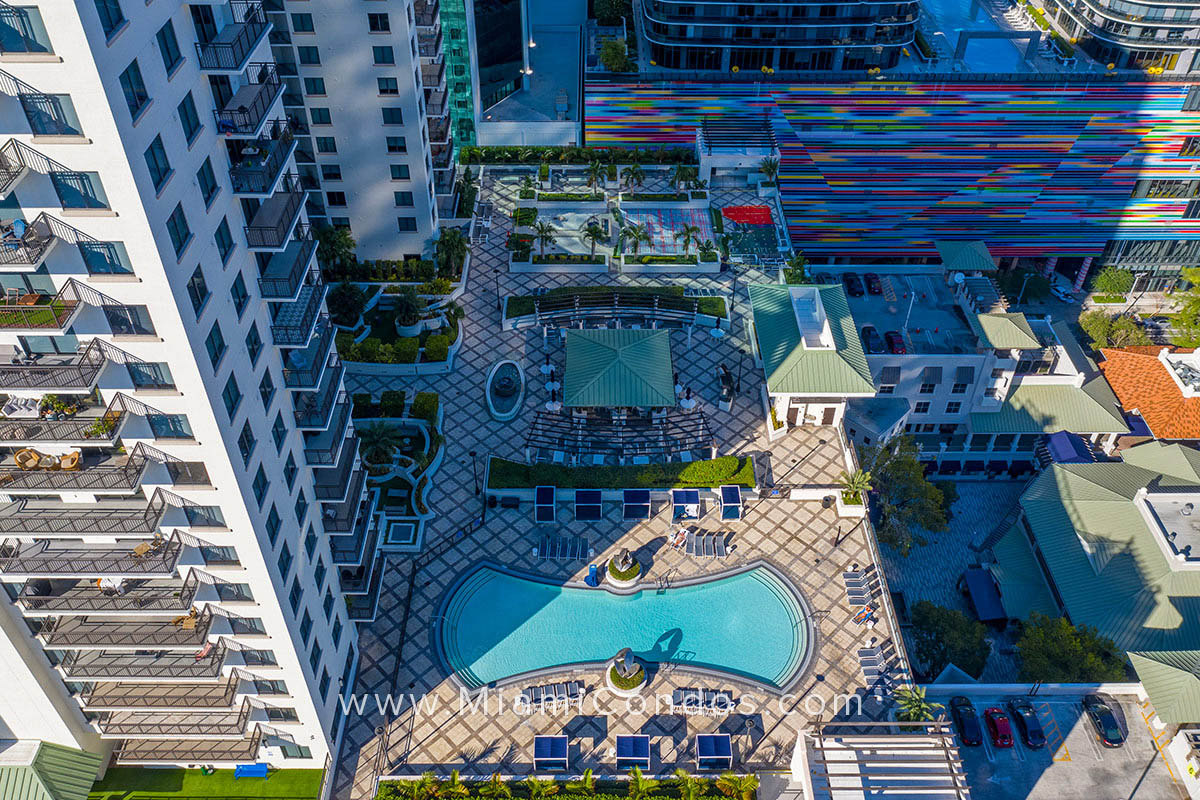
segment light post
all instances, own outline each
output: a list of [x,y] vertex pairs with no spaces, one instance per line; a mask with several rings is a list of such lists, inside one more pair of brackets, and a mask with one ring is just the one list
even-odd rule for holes
[[735,392],[739,394],[741,393],[741,386],[746,348],[739,348],[739,367],[737,380],[735,386]]
[[502,310],[502,302],[499,287],[499,281],[500,269],[493,269],[494,280],[494,284],[496,296],[496,304],[498,312]]
[[468,452],[471,460],[472,469],[474,484],[474,493],[477,497],[480,493],[480,488],[477,467],[476,451],[473,450]]

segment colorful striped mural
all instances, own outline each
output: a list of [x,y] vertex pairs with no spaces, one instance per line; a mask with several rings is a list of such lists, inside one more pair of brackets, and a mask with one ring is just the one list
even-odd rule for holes
[[770,118],[781,150],[780,191],[793,245],[811,254],[890,258],[900,255],[934,256],[934,240],[983,239],[996,256],[1095,256],[1109,239],[1200,240],[1200,220],[1183,218],[1186,200],[1131,198],[1136,180],[1200,179],[1200,156],[1181,157],[1184,138],[1200,134],[1200,112],[1182,111],[1189,84],[1168,82],[1047,84],[911,83],[872,82],[822,85],[775,86],[748,84],[590,84],[586,87],[585,142],[594,146],[643,146],[691,144],[703,116]]

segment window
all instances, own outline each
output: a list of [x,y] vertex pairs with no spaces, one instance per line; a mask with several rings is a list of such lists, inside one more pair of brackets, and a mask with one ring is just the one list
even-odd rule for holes
[[305,644],[307,646],[311,637],[311,633],[313,622],[310,614],[306,608],[303,614],[299,630],[302,640]]
[[227,348],[218,322],[215,321],[205,341],[206,350],[210,359],[210,362],[214,370],[220,362]]
[[301,526],[305,521],[308,508],[308,501],[302,488],[294,505],[294,512],[298,522]]
[[322,669],[322,674],[319,683],[319,691],[322,701],[326,701],[330,682],[330,676],[327,669]]
[[242,657],[243,663],[247,666],[275,666],[277,662],[272,652],[268,650],[243,649],[239,651]]
[[172,21],[168,20],[155,36],[157,41],[166,72],[170,75],[183,60]]
[[234,244],[227,218],[223,218],[218,225],[214,234],[214,240],[218,248],[219,254],[223,263],[227,263],[234,248]]
[[202,128],[191,91],[190,90],[177,107],[177,112],[186,141],[191,145]]
[[300,33],[314,33],[314,27],[312,13],[291,13],[291,20],[293,32]]
[[196,176],[206,208],[210,208],[213,200],[217,195],[219,191],[219,186],[216,180],[212,165],[210,159],[206,157],[201,167],[197,172]]
[[346,207],[346,197],[344,192],[340,191],[326,191],[327,205],[334,207]]
[[144,156],[155,191],[160,191],[171,175],[172,171],[161,136],[155,136],[150,145],[145,152]]
[[[216,588],[219,599],[223,601],[234,602],[253,602],[253,595],[249,584],[217,583]],[[232,550],[232,548],[220,548],[223,549],[228,549]]]
[[991,372],[991,378],[996,379],[1003,378],[1005,374],[1004,370],[1000,368],[993,368]]
[[96,7],[100,20],[102,29],[107,37],[111,37],[118,28],[125,24],[125,18],[118,0],[96,0]]
[[200,552],[205,565],[240,565],[240,561],[237,556],[235,548],[230,546],[218,546],[209,544],[205,544],[200,547]]
[[931,394],[935,392],[936,385],[932,383],[923,383],[920,385],[919,394]]
[[287,434],[287,428],[282,416],[282,412],[278,412],[272,426],[272,437],[278,452],[281,448]]
[[172,439],[190,439],[195,437],[185,414],[167,414],[155,413],[146,415],[147,420],[155,438]]
[[119,80],[130,114],[135,120],[148,103],[150,98],[146,89],[141,71],[136,59],[120,75]]
[[320,65],[320,60],[318,48],[314,46],[301,46],[296,48],[297,52],[297,56],[300,64],[305,65]]
[[952,385],[951,394],[964,394],[967,389],[967,383],[956,383]]
[[277,563],[281,577],[286,578],[290,571],[290,567],[292,563],[293,557],[287,542],[283,543]]
[[390,136],[386,138],[387,153],[407,153],[406,139],[402,136]]
[[956,414],[960,412],[961,406],[961,402],[954,401],[947,403],[945,411],[946,414]]
[[339,646],[343,628],[340,618],[335,618],[332,627],[332,637],[335,648]]
[[235,310],[240,319],[249,301],[249,295],[246,286],[243,274],[239,272],[235,278],[231,286],[231,296]]
[[376,65],[394,65],[395,61],[394,52],[391,46],[372,46],[373,62]]
[[878,390],[877,394],[893,394],[895,389],[895,385],[881,385]]
[[303,589],[299,580],[299,575],[293,578],[289,594],[289,604],[293,612],[297,611],[300,605],[303,595]]
[[294,486],[294,482],[298,472],[298,468],[293,454],[289,453],[283,469],[283,473],[288,490],[291,491]]
[[191,239],[190,229],[183,210],[181,204],[177,204],[167,221],[167,229],[177,258],[181,256]]
[[256,438],[253,433],[249,420],[247,420],[244,424],[237,441],[240,454],[243,460],[244,465],[248,465],[250,459],[256,446]]
[[232,422],[237,409],[240,405],[243,396],[238,386],[235,375],[231,374],[228,379],[222,392],[222,399],[231,422]]
[[269,481],[261,464],[258,469],[252,485],[252,489],[257,503],[261,506],[267,493],[269,486]]
[[183,510],[189,526],[196,527],[227,528],[220,506],[185,505]]
[[252,678],[255,691],[258,695],[287,695],[288,693],[285,682],[281,680],[260,678]]
[[383,95],[399,95],[398,81],[395,77],[377,77],[378,94]]
[[401,232],[414,232],[417,230],[416,217],[397,217],[398,229]]
[[395,107],[385,107],[381,109],[384,125],[402,125],[404,121],[402,109]]
[[[260,382],[259,389],[260,396],[265,411],[269,410],[270,405],[276,390],[269,370],[268,368]],[[253,330],[256,330],[256,326]]]
[[311,562],[317,543],[317,537],[314,529],[310,526],[307,532],[304,542],[304,548],[307,556]]
[[410,170],[408,165],[404,164],[391,164],[390,167],[391,180],[410,180]]
[[323,611],[328,622],[331,616],[334,603],[334,598],[331,592],[327,589],[324,596],[323,603]]
[[303,79],[305,94],[311,96],[322,96],[326,95],[326,89],[324,79],[319,77],[311,77]]
[[135,388],[139,390],[169,390],[175,387],[168,365],[164,363],[146,362],[126,363],[127,371]]
[[336,164],[321,164],[321,173],[322,181],[338,181],[342,180],[340,165]]
[[123,336],[155,336],[155,330],[147,307],[143,305],[110,305],[103,307],[104,313],[110,328],[111,334]]
[[925,401],[915,403],[914,413],[919,414],[924,414],[929,412],[930,402]]
[[336,141],[334,137],[326,136],[316,136],[315,139],[317,151],[320,153],[337,153]]
[[281,520],[276,507],[273,503],[266,518],[265,524],[266,530],[270,544],[274,547],[277,540],[279,531],[281,526]]
[[350,219],[347,217],[332,216],[330,219],[330,223],[332,227],[349,231],[351,230]]
[[327,572],[327,568],[322,558],[319,558],[313,574],[315,584],[319,590],[324,589],[324,584]]
[[414,205],[413,193],[410,191],[394,191],[394,205],[398,207],[410,207]]
[[314,642],[311,649],[309,661],[311,669],[315,675],[321,662],[322,652],[319,642]]
[[251,366],[255,365],[262,350],[263,344],[256,322],[252,322],[245,340],[245,345],[250,358]]
[[390,21],[388,13],[368,13],[368,28],[371,33],[384,33],[390,31]]
[[310,109],[310,117],[313,125],[331,125],[331,114],[329,108],[325,107],[314,107]]
[[187,284],[187,291],[195,312],[198,317],[210,294],[203,275],[202,269],[198,266],[193,273]]

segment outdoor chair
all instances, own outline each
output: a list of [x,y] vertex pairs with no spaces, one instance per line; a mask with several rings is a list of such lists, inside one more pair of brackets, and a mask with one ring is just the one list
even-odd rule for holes
[[73,451],[61,457],[59,461],[58,468],[65,471],[73,471],[79,468],[81,461],[81,451]]
[[716,534],[714,537],[715,557],[720,558],[726,558],[728,553],[724,534]]
[[584,692],[584,687],[582,681],[572,681],[567,683],[567,696],[572,699],[577,699],[583,696]]
[[704,539],[703,556],[706,558],[710,558],[715,557],[714,535],[710,534],[705,534]]
[[685,549],[685,553],[690,556],[694,556],[697,555],[697,535],[694,530],[692,531],[688,531]]

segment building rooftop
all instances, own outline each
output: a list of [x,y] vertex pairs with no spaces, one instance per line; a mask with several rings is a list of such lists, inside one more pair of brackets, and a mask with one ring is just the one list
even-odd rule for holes
[[534,34],[537,46],[529,50],[530,75],[528,88],[513,93],[485,111],[485,121],[500,122],[539,122],[564,120],[578,122],[580,118],[580,95],[578,78],[581,68],[581,30],[567,26],[535,27]]
[[1082,387],[1064,383],[1042,383],[1023,381],[1011,390],[998,410],[971,413],[971,430],[977,433],[1049,433],[1064,430],[1076,433],[1128,433],[1129,429],[1123,420],[1115,397],[1102,376],[1097,376],[1084,383]]
[[665,330],[606,329],[602,330],[567,330],[566,357],[563,382],[563,400],[565,405],[573,407],[656,407],[673,406],[676,402],[670,346],[669,332]]
[[1170,373],[1168,364],[1154,351],[1164,348],[1120,349],[1104,348],[1101,352],[1105,358],[1099,365],[1124,410],[1139,413],[1156,438],[1172,440],[1200,439],[1200,397],[1185,397],[1179,384]]
[[888,275],[880,275],[883,294],[848,298],[849,308],[860,327],[872,325],[882,334],[896,330],[904,335],[909,354],[963,354],[976,352],[977,339],[964,313],[956,302],[951,290],[938,275]]

